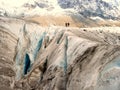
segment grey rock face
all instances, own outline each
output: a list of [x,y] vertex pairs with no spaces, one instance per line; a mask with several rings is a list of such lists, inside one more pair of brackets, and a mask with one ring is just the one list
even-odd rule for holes
[[[109,28],[105,29],[104,27],[102,31],[98,30],[103,28],[97,28],[94,31],[92,28],[84,29],[60,27],[54,27],[44,28],[32,23],[27,23],[23,26],[19,23],[23,27],[19,28],[15,28],[21,33],[14,33],[13,35],[14,30],[10,30],[5,28],[6,25],[12,26],[8,23],[2,22],[0,30],[0,83],[0,87],[3,90],[59,90],[119,90],[120,82],[119,83],[120,65],[120,42],[119,37],[120,33],[108,32]],[[30,60],[29,65],[26,61]],[[23,72],[26,71],[26,73]],[[114,29],[116,28],[111,28]],[[27,52],[27,57],[26,55]]]
[[119,6],[120,8],[120,3],[119,5],[120,1],[118,0],[112,0],[108,2],[107,0],[106,1],[104,0],[70,0],[72,1],[68,0],[58,0],[58,2],[61,7],[62,8],[66,9],[71,8],[73,8],[77,11],[82,15],[86,17],[94,17],[98,16],[105,19],[119,19],[120,13],[119,13],[120,11]]

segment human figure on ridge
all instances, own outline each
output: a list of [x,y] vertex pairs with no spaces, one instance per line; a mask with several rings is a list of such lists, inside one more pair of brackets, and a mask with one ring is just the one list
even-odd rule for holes
[[66,28],[67,27],[71,26],[70,25],[69,21],[68,23],[65,23]]

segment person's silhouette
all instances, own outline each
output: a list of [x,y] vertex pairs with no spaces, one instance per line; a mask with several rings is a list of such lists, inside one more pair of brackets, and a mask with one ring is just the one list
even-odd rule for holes
[[68,21],[67,25],[69,28],[70,23]]
[[69,21],[68,23],[65,23],[66,28],[67,27],[71,26],[70,25]]
[[67,27],[67,23],[65,23],[66,28]]

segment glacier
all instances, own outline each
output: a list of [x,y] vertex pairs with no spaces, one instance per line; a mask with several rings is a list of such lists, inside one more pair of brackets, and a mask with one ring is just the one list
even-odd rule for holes
[[[0,90],[120,90],[120,21],[120,0],[0,0]],[[65,23],[69,23],[68,27]]]
[[119,73],[120,75],[120,27],[100,27],[82,28],[76,27],[54,26],[54,25],[47,27],[40,26],[39,24],[25,21],[20,19],[1,17],[0,20],[0,77],[0,88],[11,90],[29,90],[33,89],[38,90],[114,90],[119,90],[120,78]]

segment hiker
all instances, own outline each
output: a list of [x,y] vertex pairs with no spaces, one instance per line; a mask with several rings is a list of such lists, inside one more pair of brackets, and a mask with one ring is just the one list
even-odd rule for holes
[[65,23],[66,28],[67,27],[67,23]]
[[69,22],[64,24],[66,25],[64,26],[69,27],[70,23]]
[[70,23],[68,22],[67,24],[69,28]]

